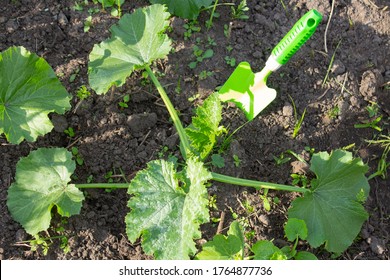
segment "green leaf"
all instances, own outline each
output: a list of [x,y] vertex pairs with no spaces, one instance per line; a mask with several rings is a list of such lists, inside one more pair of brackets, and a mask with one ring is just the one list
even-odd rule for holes
[[15,181],[10,187],[8,191],[7,205],[12,217],[22,225],[28,234],[34,235],[41,231],[49,229],[51,216],[51,211],[54,205],[61,216],[69,217],[72,215],[79,214],[84,198],[83,193],[72,184],[68,185],[71,176],[75,169],[75,164],[72,158],[72,154],[64,148],[40,148],[32,152],[26,157],[20,159],[16,167],[16,172]]
[[364,191],[366,198],[369,192],[369,186],[368,181],[364,174],[368,171],[368,167],[359,159],[353,159],[351,152],[340,150],[335,150],[330,155],[326,152],[314,154],[311,163],[311,170],[316,174],[317,178],[312,181],[311,192],[306,192],[303,197],[294,200],[291,207],[288,212],[289,218],[295,218],[304,220],[307,226],[308,232],[307,240],[312,247],[317,247],[325,243],[325,249],[329,251],[338,253],[342,252],[348,248],[358,234],[364,221],[369,217],[361,203],[357,199],[357,195]]
[[211,162],[213,166],[219,168],[223,168],[225,165],[225,161],[223,157],[219,154],[213,154],[211,157]]
[[222,107],[220,101],[218,97],[218,93],[214,93],[207,98],[202,105],[196,109],[196,115],[192,119],[192,124],[185,129],[190,142],[190,145],[201,158],[202,160],[205,159],[212,150],[217,140],[217,136],[220,135],[223,130],[219,125],[222,118]]
[[303,251],[301,251],[297,253],[294,257],[295,260],[318,260],[318,258],[313,254],[309,252]]
[[201,260],[242,260],[244,257],[244,249],[245,243],[243,234],[239,224],[236,220],[231,225],[227,236],[220,234],[215,235],[212,241],[206,242],[202,247],[202,251],[196,255],[196,259]]
[[284,228],[285,234],[288,240],[292,242],[299,238],[302,240],[306,240],[307,236],[307,228],[305,222],[305,221],[299,219],[293,218],[289,218]]
[[11,47],[0,54],[0,135],[4,133],[8,141],[14,144],[18,144],[25,139],[29,141],[35,141],[37,137],[45,134],[51,131],[53,126],[47,115],[51,112],[62,114],[70,108],[70,96],[58,79],[49,64],[43,59],[21,47]]
[[171,40],[163,32],[169,25],[168,19],[171,15],[166,11],[164,6],[156,4],[145,8],[136,9],[133,14],[127,14],[122,17],[117,24],[110,28],[111,38],[99,44],[95,45],[89,57],[89,80],[91,87],[98,94],[106,93],[112,86],[122,86],[135,69],[141,69],[145,66],[150,64],[155,60],[163,58],[171,51]]
[[253,260],[286,260],[287,258],[283,252],[276,246],[270,241],[266,240],[261,240],[257,242],[252,246],[251,250],[254,254]]
[[178,16],[182,18],[189,19],[193,20],[197,18],[199,14],[202,7],[206,7],[210,6],[213,1],[214,0],[150,0],[151,3],[154,4],[158,3],[167,5],[170,13],[174,15]]
[[132,196],[127,204],[131,211],[126,217],[126,231],[130,241],[135,242],[140,235],[142,239],[142,246],[146,254],[154,254],[155,259],[187,259],[196,253],[196,248],[193,239],[202,237],[199,226],[209,220],[207,191],[204,183],[211,178],[210,173],[203,167],[203,163],[188,159],[186,168],[179,173],[175,171],[173,163],[162,160],[153,161],[148,164],[147,168],[137,173],[136,177],[132,180],[128,191]]

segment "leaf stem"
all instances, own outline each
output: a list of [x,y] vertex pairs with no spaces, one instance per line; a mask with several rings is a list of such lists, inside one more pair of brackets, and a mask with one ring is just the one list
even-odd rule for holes
[[308,189],[302,188],[294,186],[284,185],[266,182],[257,181],[239,178],[229,176],[217,173],[211,172],[212,178],[212,180],[218,181],[219,182],[231,184],[248,187],[252,187],[258,189],[262,188],[267,189],[279,190],[304,193],[311,191]]
[[184,129],[175,109],[168,96],[164,89],[148,65],[146,65],[144,69],[148,72],[149,76],[156,87],[171,117],[177,131],[179,135],[180,140],[184,148],[185,154],[182,156],[186,159],[188,154],[191,149]]
[[86,184],[75,184],[75,187],[81,189],[97,188],[110,189],[125,189],[129,188],[130,183],[88,183]]

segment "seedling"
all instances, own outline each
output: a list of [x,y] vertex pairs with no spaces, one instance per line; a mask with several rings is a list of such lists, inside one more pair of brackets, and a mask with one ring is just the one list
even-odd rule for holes
[[[133,243],[140,239],[145,254],[153,255],[156,259],[188,259],[198,253],[194,239],[201,238],[200,226],[210,221],[208,191],[209,181],[258,189],[269,189],[296,192],[302,194],[292,202],[288,212],[288,220],[295,219],[303,220],[307,228],[307,242],[315,248],[324,244],[324,248],[331,252],[341,252],[348,248],[358,234],[368,215],[361,203],[367,196],[369,189],[367,179],[364,175],[368,169],[360,159],[354,159],[349,151],[337,150],[330,153],[322,152],[314,154],[311,160],[311,169],[316,176],[315,183],[308,189],[292,186],[251,180],[229,176],[210,171],[205,164],[224,130],[220,123],[222,119],[222,106],[217,94],[210,95],[197,109],[190,125],[184,128],[175,109],[162,85],[151,68],[153,61],[167,56],[171,48],[171,41],[163,32],[169,24],[169,16],[163,5],[154,5],[136,10],[133,14],[124,15],[115,27],[110,29],[112,37],[94,47],[89,58],[89,78],[90,84],[97,94],[108,93],[113,86],[122,86],[134,70],[146,70],[168,111],[180,139],[181,161],[177,164],[162,159],[152,160],[129,182],[123,183],[111,182],[107,183],[71,184],[71,177],[77,165],[72,158],[72,153],[64,148],[40,148],[31,152],[28,156],[20,159],[16,167],[15,179],[8,191],[7,206],[13,218],[20,223],[29,234],[35,235],[49,227],[54,205],[59,215],[68,217],[80,213],[84,196],[82,189],[89,188],[100,188],[107,189],[126,188],[129,195],[128,207],[129,211],[125,219],[127,238]],[[229,230],[228,234],[235,237],[217,236],[213,239],[234,245],[224,247],[232,251],[232,259],[243,259],[245,245],[242,232],[235,223]],[[264,250],[257,250],[260,246],[256,242],[256,247],[252,247],[253,259],[260,259]],[[139,22],[145,23],[142,30],[129,30],[129,26],[136,27]],[[122,171],[119,178],[125,179]],[[127,46],[126,42],[136,42]],[[133,38],[137,34],[142,36]]]
[[232,67],[236,66],[236,59],[229,56],[225,56],[225,61],[227,64],[228,65]]
[[337,106],[335,106],[329,111],[328,116],[329,114],[329,118],[334,119],[338,117],[340,113],[340,108]]
[[130,96],[131,95],[127,94],[123,96],[122,101],[121,101],[118,103],[119,107],[123,110],[124,108],[128,108],[128,104],[127,104],[130,100]]
[[268,189],[264,189],[263,192],[263,194],[259,194],[259,198],[262,200],[264,209],[267,211],[270,211],[271,209],[271,205],[270,200],[267,195],[268,195]]
[[274,160],[278,166],[286,163],[290,161],[291,159],[290,157],[286,157],[284,152],[282,152],[278,157],[274,156],[273,157]]
[[355,124],[354,127],[357,128],[371,128],[376,130],[380,132],[382,131],[382,128],[379,126],[378,125],[382,119],[382,116],[380,116],[372,120],[367,120],[360,124]]
[[84,29],[83,27],[84,33],[90,32],[89,31],[90,29],[93,25],[92,20],[92,16],[90,15],[85,19],[84,24]]
[[241,163],[241,159],[236,155],[234,153],[233,157],[233,161],[235,166],[238,167],[239,167]]
[[218,4],[218,0],[215,0],[214,4],[211,11],[209,20],[206,21],[206,25],[207,31],[212,27],[213,18],[219,18],[219,13],[215,12],[216,8]]
[[211,164],[215,167],[219,168],[223,168],[225,165],[225,161],[223,157],[219,154],[213,154],[211,157]]
[[296,138],[302,126],[303,121],[305,116],[306,111],[306,107],[304,110],[300,118],[298,118],[298,114],[296,106],[294,101],[290,95],[288,95],[291,101],[293,108],[294,113],[294,117],[295,123],[293,132],[292,137],[294,139]]
[[73,138],[75,135],[74,129],[72,127],[68,127],[70,128],[64,130],[64,132],[68,137]]
[[208,77],[210,77],[214,75],[214,72],[209,71],[205,70],[201,71],[199,74],[199,78],[200,80],[204,80]]
[[387,171],[390,166],[390,162],[387,161],[388,155],[390,151],[390,136],[381,134],[378,138],[377,140],[366,140],[369,144],[378,145],[383,148],[383,151],[381,156],[379,159],[377,167],[377,171],[370,175],[368,179],[370,180],[371,179],[377,176],[379,176],[383,179],[387,179]]
[[292,181],[292,185],[301,186],[304,188],[307,188],[309,181],[306,175],[302,174],[296,174],[294,173],[289,176],[291,176],[293,180]]
[[201,29],[201,28],[196,20],[192,20],[194,21],[189,21],[189,22],[183,25],[183,27],[187,30],[184,33],[184,39],[187,40],[193,35],[193,33],[199,32]]
[[77,147],[73,146],[71,149],[71,150],[73,157],[78,165],[83,165],[84,161],[84,160],[81,155],[80,155]]
[[211,58],[214,54],[214,51],[211,49],[206,49],[205,51],[199,48],[199,46],[195,45],[193,47],[193,55],[195,56],[196,60],[190,63],[189,62],[189,67],[192,69],[196,68],[198,64],[198,63],[203,62],[204,58],[205,59]]
[[249,11],[249,7],[247,5],[246,0],[241,0],[236,9],[233,5],[231,8],[231,14],[233,19],[246,20],[250,18],[245,14],[245,13]]

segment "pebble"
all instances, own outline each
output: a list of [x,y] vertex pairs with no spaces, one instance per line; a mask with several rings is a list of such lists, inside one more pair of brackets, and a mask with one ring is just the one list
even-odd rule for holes
[[368,238],[367,239],[367,243],[369,243],[371,250],[375,253],[379,255],[382,255],[385,251],[385,249],[382,243],[378,238],[374,237],[370,237]]
[[67,129],[69,125],[66,118],[63,115],[53,114],[51,118],[51,121],[54,127],[54,130],[57,132],[62,133]]
[[262,214],[262,216],[261,214],[258,218],[261,223],[267,226],[270,224],[270,221],[267,215]]
[[287,117],[292,116],[293,116],[294,111],[292,106],[290,105],[285,105],[284,107],[283,105],[282,111],[282,115]]
[[19,26],[16,20],[12,19],[10,19],[6,24],[6,29],[8,33],[12,33],[17,30]]
[[61,11],[58,15],[58,22],[61,27],[65,27],[69,22],[69,21],[65,14]]
[[337,76],[337,75],[341,75],[345,73],[346,69],[345,65],[340,61],[341,60],[335,59],[333,64],[331,70],[332,73]]
[[131,131],[136,132],[143,132],[150,128],[155,126],[157,122],[157,117],[156,113],[145,113],[141,114],[136,114],[130,115],[127,119],[127,124],[128,124]]

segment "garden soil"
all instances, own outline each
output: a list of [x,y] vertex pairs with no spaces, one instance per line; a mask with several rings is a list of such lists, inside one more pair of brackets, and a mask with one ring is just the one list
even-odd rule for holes
[[[209,30],[204,26],[211,14],[204,10],[197,21],[202,30],[186,38],[184,24],[188,21],[173,17],[168,33],[173,41],[173,50],[166,59],[160,61],[153,66],[185,125],[189,124],[195,107],[226,81],[234,68],[226,62],[231,59],[250,62],[255,72],[261,70],[272,49],[297,20],[309,9],[316,8],[323,16],[323,20],[314,35],[283,68],[269,77],[268,84],[279,92],[275,101],[252,122],[246,123],[244,116],[233,104],[226,104],[223,111],[223,124],[231,133],[237,129],[232,141],[222,154],[225,160],[224,168],[214,168],[217,172],[252,179],[292,185],[292,173],[311,175],[305,165],[300,163],[293,153],[310,160],[310,151],[330,151],[340,148],[347,148],[370,166],[369,175],[376,171],[383,148],[376,145],[368,145],[367,141],[389,133],[390,57],[390,2],[385,0],[336,0],[331,14],[332,1],[312,0],[257,1],[248,0],[248,20],[232,19],[230,6],[222,5],[217,7],[218,14]],[[81,102],[76,96],[77,90],[84,85],[88,87],[88,56],[94,45],[109,37],[109,27],[118,21],[108,10],[92,14],[92,25],[88,32],[84,32],[85,19],[89,16],[88,8],[97,7],[91,3],[81,11],[73,10],[75,1],[59,0],[0,0],[0,51],[12,46],[22,46],[46,59],[73,97],[71,110],[64,115],[50,115],[54,127],[53,131],[32,143],[24,141],[19,145],[9,144],[2,135],[0,141],[0,259],[151,259],[142,250],[140,242],[130,243],[126,236],[124,218],[128,211],[126,190],[88,190],[80,214],[64,220],[53,214],[52,226],[41,237],[67,237],[49,240],[47,252],[41,245],[36,251],[28,240],[32,239],[10,215],[6,205],[7,190],[14,180],[16,164],[21,157],[40,147],[77,147],[84,164],[77,166],[74,182],[123,182],[129,180],[151,160],[178,154],[178,138],[168,113],[152,84],[139,73],[134,73],[123,86],[106,95],[93,95]],[[273,240],[278,247],[286,244],[283,231],[290,202],[297,194],[269,191],[268,198],[272,201],[270,210],[266,210],[260,196],[262,191],[212,182],[209,191],[210,198],[215,198],[214,207],[209,208],[213,222],[201,226],[202,238],[197,244],[210,240],[217,232],[224,233],[235,218],[245,225],[247,242],[251,244],[262,239]],[[308,249],[322,259],[389,259],[390,189],[389,179],[378,176],[370,180],[371,191],[365,206],[369,215],[359,235],[349,249],[339,256],[333,256],[321,248],[311,249],[302,241],[298,249]],[[187,65],[195,59],[192,49],[194,45],[213,49],[214,55],[192,69]],[[126,1],[122,8],[125,14],[147,5],[148,1]],[[381,132],[371,128],[355,128],[354,126],[374,119],[383,116],[378,125],[382,128]],[[298,137],[292,137],[296,119],[307,109]],[[127,108],[121,108],[118,104],[127,93],[130,97]],[[71,126],[76,134],[71,138],[63,132]],[[367,108],[376,108],[376,116],[370,118]],[[285,163],[277,163],[276,158],[285,159]]]

